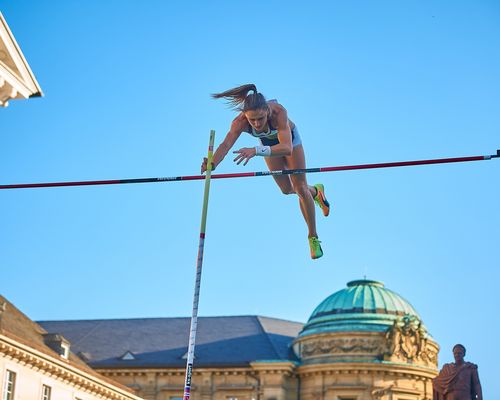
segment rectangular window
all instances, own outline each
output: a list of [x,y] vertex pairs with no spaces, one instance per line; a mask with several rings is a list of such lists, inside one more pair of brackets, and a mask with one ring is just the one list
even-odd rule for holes
[[6,377],[3,392],[2,400],[12,400],[14,399],[15,389],[16,377],[16,373],[12,371],[8,370],[6,372]]
[[48,385],[43,385],[42,390],[42,400],[50,400],[51,398],[51,387],[47,386]]

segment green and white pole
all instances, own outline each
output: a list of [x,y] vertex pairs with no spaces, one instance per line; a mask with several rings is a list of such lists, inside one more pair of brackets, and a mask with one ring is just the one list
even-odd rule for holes
[[205,184],[203,204],[200,230],[198,254],[196,271],[195,286],[193,301],[193,305],[188,348],[183,400],[189,400],[191,392],[191,385],[195,346],[196,335],[197,331],[197,321],[199,298],[200,289],[204,248],[207,215],[209,195],[211,176],[215,131],[211,130],[208,150],[207,163],[207,169],[205,179]]

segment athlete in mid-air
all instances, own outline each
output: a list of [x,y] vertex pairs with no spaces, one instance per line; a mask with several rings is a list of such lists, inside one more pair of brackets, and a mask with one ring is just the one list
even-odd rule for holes
[[[304,151],[297,127],[288,117],[286,109],[275,100],[267,101],[254,84],[246,84],[211,96],[216,99],[221,98],[227,99],[232,108],[240,112],[232,122],[230,129],[224,140],[218,147],[213,156],[213,170],[222,161],[242,133],[246,132],[260,140],[261,145],[249,148],[242,148],[233,152],[237,155],[234,161],[238,164],[246,165],[250,159],[256,156],[264,157],[269,170],[302,169],[306,168]],[[272,176],[284,194],[297,194],[299,198],[300,208],[307,225],[311,257],[315,259],[320,258],[323,254],[316,228],[316,224],[314,202],[322,209],[324,215],[328,216],[330,207],[324,193],[324,188],[322,184],[308,186],[305,174]],[[204,158],[201,168],[201,173],[206,172],[208,159]]]

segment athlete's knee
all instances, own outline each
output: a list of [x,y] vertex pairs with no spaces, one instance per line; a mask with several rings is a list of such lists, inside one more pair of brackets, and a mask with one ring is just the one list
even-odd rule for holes
[[283,179],[282,175],[279,179],[276,179],[277,186],[278,186],[282,193],[286,195],[293,194],[295,193],[294,189],[290,180],[288,177],[284,177],[287,179]]
[[295,194],[296,192],[298,196],[303,198],[307,196],[309,193],[309,188],[306,182],[303,183],[298,183],[293,185],[294,191]]
[[296,194],[295,193],[295,189],[294,191],[293,187],[280,187],[281,190],[284,195]]

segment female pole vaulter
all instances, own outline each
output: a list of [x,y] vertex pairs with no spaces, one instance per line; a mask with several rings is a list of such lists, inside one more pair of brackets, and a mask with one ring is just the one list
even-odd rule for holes
[[[288,118],[286,109],[275,100],[267,101],[254,84],[246,84],[211,96],[216,99],[222,98],[226,99],[232,108],[239,112],[232,122],[230,129],[222,143],[218,147],[214,154],[213,161],[213,170],[223,160],[241,134],[245,132],[259,139],[261,145],[249,148],[242,148],[233,152],[237,155],[234,161],[238,164],[246,165],[250,159],[256,156],[263,156],[270,171],[290,169],[302,169],[306,168],[304,151],[300,136],[296,125]],[[305,174],[272,176],[283,194],[297,194],[299,198],[300,209],[307,225],[311,257],[315,259],[322,257],[323,253],[316,229],[316,223],[314,203],[318,205],[325,216],[329,216],[330,206],[325,196],[323,184],[308,185]],[[207,159],[205,158],[201,166],[201,174],[207,170]]]

